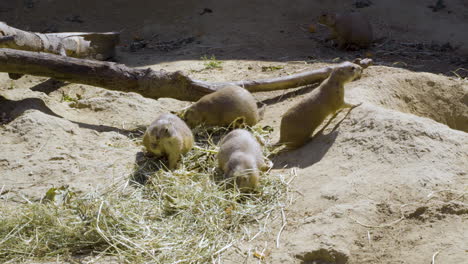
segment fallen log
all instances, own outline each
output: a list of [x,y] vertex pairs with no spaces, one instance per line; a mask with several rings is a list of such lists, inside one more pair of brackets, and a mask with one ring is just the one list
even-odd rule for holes
[[20,74],[28,74],[37,76],[50,77],[57,80],[90,85],[113,90],[138,93],[145,97],[157,99],[157,98],[166,97],[189,101],[195,101],[204,95],[215,91],[197,83],[179,72],[170,73],[163,71],[154,71],[150,69],[143,69],[131,68],[124,65],[111,62],[81,59],[56,55],[48,53],[26,51],[11,49],[0,49],[0,72],[4,72]]
[[228,82],[213,83],[192,79],[179,71],[175,72],[155,71],[149,68],[145,69],[131,68],[118,63],[73,58],[55,55],[49,53],[25,51],[10,49],[0,49],[0,72],[6,72],[16,74],[27,74],[52,78],[63,81],[91,85],[112,90],[138,93],[145,97],[156,99],[164,97],[187,101],[196,101],[203,96],[213,92],[227,85],[239,85],[252,92],[260,92],[293,88],[322,81],[327,78],[334,67],[327,67],[284,77],[263,80]]
[[[10,26],[3,22],[0,22],[0,48],[9,48],[30,51],[37,51],[73,57],[101,60],[107,60],[115,57],[115,47],[119,41],[120,34],[116,32],[95,33],[91,32],[83,33],[85,32],[51,33],[47,34],[24,31]],[[14,80],[21,78],[22,74],[9,73],[9,77]]]
[[115,54],[115,47],[118,43],[120,34],[117,32],[106,32],[102,33],[90,32],[76,32],[54,33],[38,33],[21,30],[10,26],[3,22],[0,22],[0,48],[7,48],[31,51],[44,52],[79,58],[84,58],[100,60],[106,60],[112,58]]

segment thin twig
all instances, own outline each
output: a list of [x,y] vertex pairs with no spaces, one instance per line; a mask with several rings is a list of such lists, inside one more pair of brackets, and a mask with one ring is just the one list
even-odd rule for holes
[[46,140],[40,147],[40,148],[33,152],[26,155],[27,156],[31,156],[37,153],[41,152],[44,147],[49,141],[51,137],[50,135]]
[[451,72],[459,78],[461,79],[465,79],[467,77],[461,77],[458,73],[459,70],[464,70],[462,71],[468,72],[468,70],[464,68],[457,68],[456,70],[452,71]]
[[364,227],[371,228],[379,228],[388,227],[396,224],[405,219],[405,216],[403,212],[403,207],[407,206],[409,204],[405,204],[400,207],[401,218],[398,219],[392,222],[386,224],[380,225],[373,225],[365,224],[354,218],[350,216],[348,216],[358,224]]
[[438,251],[434,253],[432,257],[432,264],[433,264],[437,263],[435,262],[436,256],[441,252],[439,251]]
[[349,217],[353,220],[358,224],[364,227],[371,228],[379,228],[388,227],[396,224],[405,219],[405,217],[401,217],[401,218],[394,221],[393,222],[381,225],[373,225],[365,224],[356,219],[352,217]]
[[286,220],[285,214],[283,208],[281,209],[282,219],[283,223],[278,233],[276,241],[276,248],[279,248],[280,246],[280,238],[281,234],[287,223]]
[[33,203],[26,197],[21,193],[18,193],[21,197],[22,198],[28,203],[31,204]]
[[222,252],[233,246],[233,244],[236,242],[233,242],[229,244],[217,251],[212,255],[215,255],[220,254]]
[[291,169],[291,174],[292,172],[293,177],[291,177],[291,179],[285,184],[289,186],[292,181],[297,177],[297,170],[295,167]]

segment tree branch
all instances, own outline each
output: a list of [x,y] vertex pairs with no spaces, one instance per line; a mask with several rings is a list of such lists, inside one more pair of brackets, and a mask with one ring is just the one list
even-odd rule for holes
[[117,63],[73,58],[55,55],[50,53],[34,52],[0,48],[0,72],[7,72],[11,74],[27,74],[54,78],[58,80],[95,86],[118,91],[138,93],[145,97],[157,99],[164,97],[187,101],[196,101],[205,95],[213,92],[227,85],[236,85],[241,86],[252,92],[259,92],[292,88],[313,83],[320,82],[328,77],[334,67],[327,67],[284,77],[260,80],[211,83],[192,79],[181,72],[154,71],[149,68],[145,69],[132,68]]

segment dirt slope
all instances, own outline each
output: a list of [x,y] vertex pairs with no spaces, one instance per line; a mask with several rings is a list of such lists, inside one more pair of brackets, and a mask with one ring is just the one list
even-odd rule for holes
[[[277,234],[282,224],[279,218],[267,237],[239,246],[243,254],[229,252],[222,258],[222,263],[257,263],[252,250],[266,251],[265,263],[429,263],[436,252],[437,263],[462,263],[467,257],[466,200],[468,161],[468,82],[450,72],[460,68],[468,68],[467,47],[468,6],[464,0],[445,1],[447,8],[434,12],[427,6],[437,1],[410,1],[396,5],[393,1],[375,1],[368,7],[356,9],[356,3],[369,1],[276,1],[257,0],[242,4],[230,1],[82,1],[78,4],[55,0],[34,0],[30,1],[1,1],[0,13],[6,22],[20,28],[41,31],[101,31],[122,30],[122,45],[118,50],[117,60],[130,66],[182,71],[195,78],[212,81],[254,79],[280,76],[328,65],[334,58],[349,59],[363,55],[367,51],[349,52],[336,51],[321,40],[327,31],[319,26],[316,34],[307,33],[306,28],[322,10],[358,10],[369,16],[381,41],[370,50],[378,65],[367,69],[363,77],[347,86],[346,99],[353,103],[364,102],[355,109],[332,131],[333,126],[345,115],[340,115],[324,133],[302,148],[275,158],[275,169],[297,167],[297,176],[292,186],[297,190],[295,203],[286,210],[287,224],[280,237],[280,248],[276,248]],[[75,190],[86,192],[102,188],[130,176],[141,149],[138,143],[142,130],[159,113],[181,109],[189,104],[170,99],[151,100],[132,93],[124,94],[89,86],[63,83],[38,77],[27,76],[15,81],[0,73],[0,179],[1,199],[20,202],[39,199],[49,187],[68,184]],[[282,114],[314,86],[302,89],[255,94],[256,99],[268,104],[262,124],[274,127],[273,142],[278,138],[279,121]],[[206,69],[200,57],[213,54],[222,61],[222,69]],[[147,46],[134,52],[128,51],[134,36],[145,38]],[[194,36],[191,43],[173,44]],[[440,49],[447,42],[451,48]],[[466,72],[459,70],[458,75],[466,76]]]

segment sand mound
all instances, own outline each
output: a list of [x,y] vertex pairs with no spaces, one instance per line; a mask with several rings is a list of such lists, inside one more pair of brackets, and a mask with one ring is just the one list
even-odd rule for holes
[[[384,107],[407,113],[411,113],[422,117],[426,117],[447,125],[451,128],[467,132],[468,130],[468,82],[461,80],[433,74],[429,73],[418,73],[384,67],[372,67],[367,74],[371,76],[349,85],[350,97],[355,100],[365,100]],[[381,76],[380,73],[385,73],[385,76]]]
[[[27,110],[7,125],[2,125],[0,143],[2,147],[0,154],[0,167],[3,172],[1,181],[4,185],[5,190],[11,191],[11,198],[15,200],[22,196],[27,197],[32,200],[40,199],[49,187],[64,185],[71,185],[79,191],[88,191],[96,189],[101,189],[124,177],[128,177],[132,170],[136,152],[140,149],[127,137],[115,132],[106,132],[98,133],[94,130],[81,128],[76,124],[62,118],[49,115],[37,110]],[[20,196],[16,195],[20,190],[24,190]]]
[[[467,178],[468,138],[465,133],[455,130],[431,120],[366,104],[351,113],[334,132],[327,131],[302,148],[279,156],[274,162],[280,167],[287,164],[301,168],[298,181],[298,190],[302,195],[291,210],[292,222],[298,221],[294,228],[288,229],[284,236],[287,245],[284,250],[289,250],[305,263],[314,260],[329,261],[323,263],[348,263],[343,260],[349,258],[349,263],[375,263],[382,258],[402,261],[411,254],[404,248],[412,248],[421,255],[414,263],[421,263],[432,254],[431,250],[446,242],[453,255],[446,262],[453,263],[461,262],[460,252],[456,245],[463,243],[463,238],[457,233],[463,231],[460,225],[463,215],[446,214],[442,216],[435,214],[425,214],[427,218],[424,227],[418,226],[422,223],[415,215],[420,207],[441,211],[439,206],[457,207],[459,203],[455,198],[464,193],[463,185]],[[407,233],[403,230],[424,229],[421,240],[412,240],[416,231]],[[431,241],[430,236],[444,232],[448,234],[443,240]],[[333,261],[328,260],[332,254],[338,254]],[[368,230],[370,234],[370,243],[366,236]],[[379,253],[373,250],[387,248]]]

